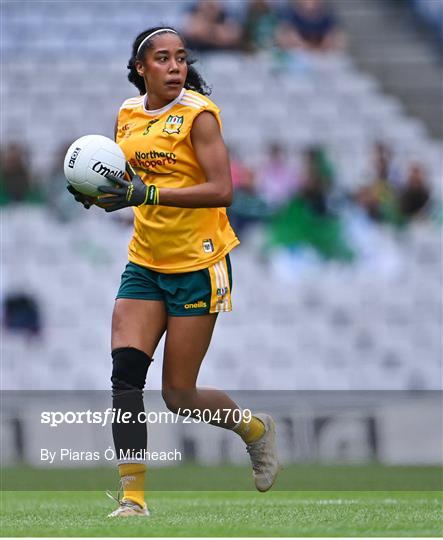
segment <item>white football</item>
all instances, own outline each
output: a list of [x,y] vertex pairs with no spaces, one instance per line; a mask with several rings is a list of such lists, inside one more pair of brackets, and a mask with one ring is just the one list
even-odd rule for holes
[[111,184],[106,178],[106,174],[111,174],[119,178],[124,178],[125,174],[125,157],[123,152],[119,146],[111,139],[101,135],[86,135],[73,142],[67,151],[64,162],[64,173],[69,183],[77,190],[85,195],[96,196],[101,194],[97,188],[104,185]]

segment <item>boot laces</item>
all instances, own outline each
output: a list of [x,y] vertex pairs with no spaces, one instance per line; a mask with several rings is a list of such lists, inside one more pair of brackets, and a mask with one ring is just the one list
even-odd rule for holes
[[260,441],[256,441],[258,442],[248,445],[246,449],[251,458],[253,470],[258,473],[263,465],[264,467],[266,464],[265,460],[263,459],[264,455],[263,450],[264,442]]
[[124,505],[123,504],[128,501],[122,501],[122,497],[123,489],[122,483],[120,480],[119,487],[117,492],[117,496],[115,496],[108,490],[105,492],[108,497],[112,500],[116,502],[120,505]]

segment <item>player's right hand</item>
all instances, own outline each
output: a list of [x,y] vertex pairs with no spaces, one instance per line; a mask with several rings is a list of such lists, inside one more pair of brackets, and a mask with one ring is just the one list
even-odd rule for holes
[[96,203],[97,199],[96,197],[92,197],[87,195],[85,195],[76,190],[72,185],[69,184],[66,186],[68,191],[73,195],[75,200],[83,205],[85,209],[89,209],[92,205]]

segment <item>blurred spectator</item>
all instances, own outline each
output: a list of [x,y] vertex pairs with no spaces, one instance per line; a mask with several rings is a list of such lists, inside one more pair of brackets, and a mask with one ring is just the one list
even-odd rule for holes
[[326,2],[323,0],[289,0],[287,5],[282,13],[281,22],[277,34],[277,41],[280,48],[285,49],[302,48],[320,52],[324,51],[339,50],[344,47],[344,38],[342,33],[338,28],[338,24],[335,16],[330,6],[326,7]]
[[29,336],[40,336],[42,328],[40,310],[39,306],[35,298],[25,293],[12,293],[5,296],[3,310],[4,314],[3,319],[5,328],[10,331],[26,333]]
[[274,45],[275,35],[275,31],[278,25],[279,20],[278,15],[273,5],[267,0],[249,0],[246,11],[243,27],[243,39],[245,49],[251,52],[262,49],[269,49]]
[[363,208],[371,219],[378,222],[390,223],[396,225],[402,225],[421,212],[430,200],[430,190],[423,165],[415,161],[410,164],[404,181],[393,165],[392,152],[385,144],[379,142],[374,145],[373,161],[374,165],[374,175],[371,182],[359,189],[355,197],[356,202]]
[[238,156],[235,150],[231,147],[229,149],[231,170],[231,174],[234,190],[243,189],[241,188],[249,189],[249,185],[250,186],[254,184],[254,174],[252,170],[244,164]]
[[300,180],[295,167],[290,167],[285,157],[281,144],[274,142],[269,145],[267,149],[265,162],[260,167],[257,173],[257,188],[260,194],[271,208],[276,208],[280,206],[288,200],[296,193],[300,186]]
[[29,160],[29,149],[19,143],[11,142],[1,151],[0,168],[0,203],[5,204],[11,202],[41,202],[41,195],[38,191],[32,184]]
[[[412,0],[414,9],[417,14],[429,27],[435,31],[439,40],[443,41],[443,2],[436,0]],[[441,54],[441,49],[439,49],[439,54]]]
[[299,192],[299,197],[305,201],[312,211],[320,215],[324,215],[328,214],[327,203],[328,194],[333,184],[333,179],[334,173],[331,165],[324,151],[321,147],[311,147],[306,151],[305,158],[305,168],[301,188]]
[[328,208],[328,199],[333,183],[333,171],[324,151],[321,147],[312,147],[305,153],[305,171],[302,186],[297,195],[293,198],[272,217],[268,230],[269,248],[280,248],[284,247],[290,251],[293,257],[305,257],[306,250],[315,253],[325,259],[337,259],[347,261],[353,259],[353,253],[345,236],[340,218],[332,214]]
[[362,187],[357,193],[355,201],[365,209],[369,217],[376,221],[397,224],[400,218],[398,208],[397,192],[391,184],[384,178],[374,179],[372,184]]
[[398,185],[400,182],[399,174],[394,164],[393,154],[391,149],[388,145],[381,141],[377,141],[374,145],[373,150],[373,169],[372,173],[373,177],[380,179],[384,179],[393,185]]
[[378,142],[374,145],[373,156],[373,169],[371,182],[359,189],[355,197],[356,202],[365,209],[369,217],[375,221],[394,223],[399,223],[399,216],[396,184],[398,184],[398,179],[395,174],[392,164],[392,153],[389,147],[382,142]]
[[399,195],[399,207],[400,213],[404,220],[408,220],[420,215],[422,210],[426,207],[430,199],[430,190],[426,178],[426,174],[423,166],[417,162],[413,162],[409,167],[407,174],[406,183]]
[[187,46],[192,49],[202,52],[222,50],[236,49],[240,48],[241,42],[241,28],[239,24],[228,16],[219,1],[215,0],[198,0],[192,7],[187,16],[182,32],[187,42]]
[[254,172],[244,164],[231,151],[231,172],[234,189],[234,194],[233,203],[228,210],[229,219],[237,235],[241,238],[247,228],[252,224],[262,222],[269,216],[269,208],[265,202],[258,193],[256,187]]

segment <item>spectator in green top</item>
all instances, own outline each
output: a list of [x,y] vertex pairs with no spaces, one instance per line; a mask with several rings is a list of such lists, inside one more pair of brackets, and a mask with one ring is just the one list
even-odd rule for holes
[[305,153],[305,173],[300,190],[288,203],[272,216],[268,229],[268,246],[271,250],[275,248],[284,248],[295,253],[305,249],[313,250],[324,259],[336,259],[346,261],[352,260],[353,253],[348,244],[340,218],[331,212],[328,205],[329,198],[334,179],[334,172],[324,150],[320,147],[312,147]]
[[252,52],[264,49],[269,49],[274,45],[276,29],[279,23],[279,18],[276,10],[272,4],[267,0],[249,0],[246,10],[243,26],[243,39],[245,50]]

